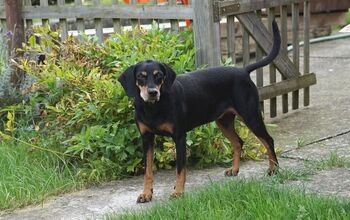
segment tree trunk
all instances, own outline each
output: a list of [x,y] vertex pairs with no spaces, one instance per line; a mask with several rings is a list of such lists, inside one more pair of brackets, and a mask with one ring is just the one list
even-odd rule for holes
[[[22,44],[24,41],[24,27],[22,17],[22,0],[5,0],[5,5],[6,17],[8,32],[8,36],[10,36],[9,44],[8,44],[11,57],[18,62],[22,56],[24,52],[17,51],[17,48],[22,48]],[[24,78],[24,72],[12,64],[13,71],[11,77],[11,82],[14,87],[19,88],[21,83]]]

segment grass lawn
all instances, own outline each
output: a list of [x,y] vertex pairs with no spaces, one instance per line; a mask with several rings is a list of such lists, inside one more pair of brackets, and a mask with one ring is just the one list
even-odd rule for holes
[[29,204],[42,202],[46,198],[49,196],[72,190],[81,187],[82,183],[72,174],[69,171],[56,156],[47,152],[41,152],[29,148],[20,144],[9,141],[0,141],[0,210],[12,209],[24,206]]
[[318,196],[313,194],[307,194],[300,190],[294,189],[280,185],[275,181],[270,179],[266,180],[238,180],[226,181],[223,183],[214,183],[210,186],[201,189],[196,192],[186,194],[183,198],[170,200],[161,204],[157,204],[148,210],[142,212],[130,213],[120,216],[116,215],[106,217],[106,219],[184,219],[264,219],[350,219],[350,202],[338,199]]

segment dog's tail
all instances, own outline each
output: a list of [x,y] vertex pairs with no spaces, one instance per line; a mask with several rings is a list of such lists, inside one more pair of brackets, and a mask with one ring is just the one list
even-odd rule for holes
[[259,61],[255,63],[249,65],[245,67],[245,70],[249,73],[259,68],[267,65],[273,61],[277,56],[279,54],[281,41],[280,33],[278,27],[278,26],[275,20],[274,19],[272,23],[273,31],[273,47],[269,54],[266,57]]

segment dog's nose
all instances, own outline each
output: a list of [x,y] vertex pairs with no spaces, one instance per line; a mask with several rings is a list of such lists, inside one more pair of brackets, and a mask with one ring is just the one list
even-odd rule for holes
[[149,95],[153,97],[157,95],[158,93],[157,89],[155,88],[148,88],[147,92],[148,92]]

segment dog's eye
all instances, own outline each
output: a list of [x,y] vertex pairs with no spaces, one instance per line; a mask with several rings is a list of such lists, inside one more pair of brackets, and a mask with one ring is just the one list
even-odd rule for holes
[[143,74],[141,73],[137,73],[139,74],[136,74],[136,78],[139,79],[144,79],[147,77]]
[[156,73],[154,77],[155,79],[156,84],[157,83],[161,83],[163,79],[163,73],[159,72],[157,74]]

